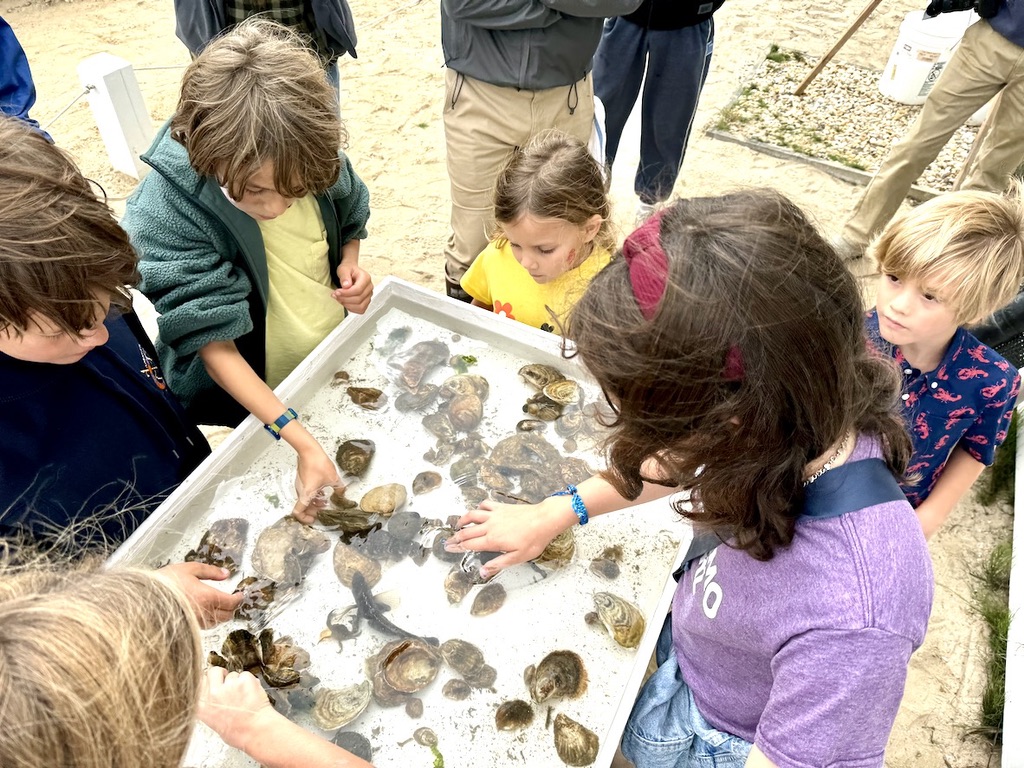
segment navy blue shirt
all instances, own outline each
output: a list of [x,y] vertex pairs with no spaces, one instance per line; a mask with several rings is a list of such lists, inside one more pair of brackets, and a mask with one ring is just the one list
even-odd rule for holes
[[151,344],[134,314],[108,319],[109,341],[75,363],[66,365],[27,362],[0,354],[0,535],[21,531],[42,537],[58,533],[73,522],[90,520],[90,529],[76,530],[77,544],[121,543],[210,452],[207,443],[165,384]]
[[1003,0],[996,15],[988,20],[993,29],[1005,38],[1018,46],[1024,47],[1024,0]]
[[903,489],[912,505],[918,507],[933,490],[953,449],[959,446],[982,464],[991,465],[996,449],[1005,439],[1020,385],[1020,378],[1014,366],[963,328],[957,330],[940,364],[932,371],[922,372],[908,363],[899,347],[884,340],[880,334],[876,310],[867,313],[865,324],[868,339],[876,349],[892,358],[899,367],[903,378],[902,387],[903,414],[913,442],[913,452]]

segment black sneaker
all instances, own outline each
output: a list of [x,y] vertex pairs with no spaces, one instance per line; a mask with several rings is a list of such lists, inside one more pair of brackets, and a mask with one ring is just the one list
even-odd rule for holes
[[473,297],[461,288],[461,285],[452,283],[446,280],[446,291],[448,296],[459,301],[467,303],[472,303]]

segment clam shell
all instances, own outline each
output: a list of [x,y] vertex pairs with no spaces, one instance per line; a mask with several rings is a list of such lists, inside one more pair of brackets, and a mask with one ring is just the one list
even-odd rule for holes
[[382,659],[381,666],[385,681],[397,691],[404,693],[414,693],[423,689],[435,679],[440,666],[440,656],[437,650],[423,641],[416,639],[406,639],[399,642],[397,646]]
[[644,616],[636,606],[623,598],[608,592],[599,592],[594,594],[594,602],[599,619],[618,644],[626,648],[633,648],[638,645],[646,627]]
[[545,396],[551,400],[561,405],[566,406],[575,404],[579,401],[581,390],[579,386],[575,381],[568,379],[562,379],[550,383],[543,387],[542,391]]
[[557,698],[577,698],[586,691],[588,680],[587,673],[582,660],[578,654],[567,650],[558,650],[548,653],[535,668],[532,664],[524,671],[524,680],[533,700],[538,703]]
[[369,681],[365,680],[361,683],[338,689],[319,689],[316,694],[316,701],[313,711],[313,717],[319,727],[325,730],[335,730],[349,723],[358,717],[367,707],[371,699],[372,686]]
[[507,595],[506,591],[502,585],[496,582],[492,582],[484,586],[476,596],[470,610],[471,615],[478,616],[484,616],[492,614],[502,607],[506,599]]
[[406,488],[400,483],[390,483],[370,489],[360,500],[359,507],[365,512],[388,516],[405,505],[407,498]]
[[518,699],[503,702],[498,708],[495,714],[495,723],[498,731],[507,731],[523,729],[532,723],[534,716],[534,712],[532,707],[528,702]]
[[554,727],[554,739],[555,747],[559,757],[568,766],[586,766],[592,764],[596,759],[599,747],[599,740],[597,735],[582,725],[563,714],[559,713],[555,716]]
[[381,568],[378,562],[366,556],[351,546],[339,540],[333,554],[333,563],[336,574],[341,582],[351,588],[353,573],[358,572],[364,577],[368,586],[373,587],[380,580]]

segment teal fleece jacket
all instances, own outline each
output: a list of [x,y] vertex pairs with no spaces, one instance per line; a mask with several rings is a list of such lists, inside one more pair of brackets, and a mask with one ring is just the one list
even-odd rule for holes
[[[213,382],[197,352],[209,342],[234,340],[244,358],[262,378],[265,368],[265,340],[268,282],[266,255],[258,223],[229,203],[215,178],[198,175],[191,167],[185,148],[172,137],[167,123],[161,129],[143,159],[153,168],[129,199],[122,223],[141,259],[141,290],[154,304],[159,313],[157,351],[169,386],[199,423],[236,425],[247,413]],[[317,197],[327,234],[332,280],[341,258],[341,247],[352,239],[365,239],[370,195],[345,155],[339,152],[342,162],[339,179],[326,193]]]

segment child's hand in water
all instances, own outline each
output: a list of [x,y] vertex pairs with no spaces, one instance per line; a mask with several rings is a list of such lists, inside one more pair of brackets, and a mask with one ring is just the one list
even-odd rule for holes
[[222,581],[230,577],[230,572],[226,569],[199,562],[184,562],[170,564],[157,570],[157,574],[173,582],[186,596],[194,608],[198,620],[203,629],[208,629],[231,618],[244,597],[241,593],[230,594],[206,583],[202,580]]
[[343,263],[338,266],[337,271],[340,287],[332,292],[332,297],[349,311],[358,314],[363,314],[366,310],[372,297],[374,287],[369,273],[357,266],[353,266]]
[[308,525],[316,521],[318,510],[326,506],[332,489],[343,490],[345,486],[341,483],[336,466],[316,440],[312,440],[309,444],[301,449],[297,449],[298,459],[296,481],[297,500],[291,514],[301,522]]
[[229,746],[244,750],[254,735],[280,715],[273,709],[258,679],[248,672],[228,672],[225,668],[215,666],[208,669],[202,683],[197,712],[198,719],[217,733]]
[[553,499],[546,499],[535,505],[521,505],[503,504],[487,500],[481,503],[478,509],[469,511],[460,518],[458,531],[445,544],[446,550],[454,552],[465,551],[488,551],[505,553],[490,561],[481,570],[481,576],[487,578],[501,569],[536,558],[556,535],[579,522],[570,509],[565,515],[565,504]]

